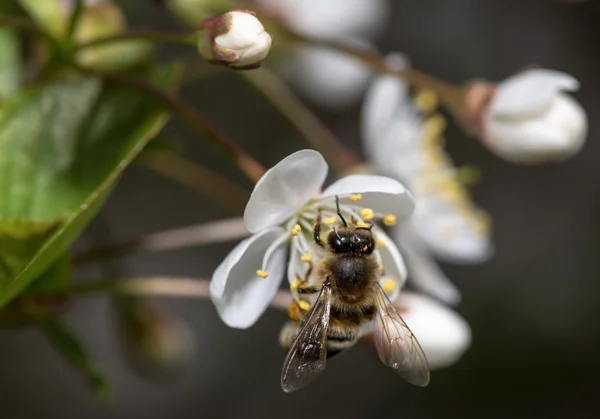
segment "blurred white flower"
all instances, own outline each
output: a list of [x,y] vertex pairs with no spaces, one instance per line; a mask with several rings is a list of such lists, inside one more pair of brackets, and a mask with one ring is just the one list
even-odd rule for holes
[[[370,40],[384,28],[390,9],[389,0],[275,0],[255,0],[261,5],[282,18],[293,30],[310,37],[333,39],[370,48]],[[282,70],[294,85],[301,89],[311,100],[323,106],[334,108],[351,106],[360,98],[371,76],[371,71],[363,64],[349,56],[335,51],[313,47],[300,46],[282,61]]]
[[[287,271],[292,293],[298,277],[304,278],[311,260],[320,258],[322,250],[312,239],[313,224],[318,208],[323,210],[323,225],[330,226],[336,222],[335,196],[340,197],[340,208],[343,214],[358,221],[364,221],[379,216],[388,220],[409,215],[414,209],[413,197],[399,182],[385,177],[370,175],[353,175],[342,178],[321,192],[328,170],[327,164],[318,152],[311,150],[302,150],[289,156],[270,169],[257,183],[248,203],[244,215],[246,226],[253,235],[236,246],[214,272],[210,286],[211,298],[224,322],[231,327],[247,328],[254,324],[270,303]],[[406,277],[406,269],[400,253],[387,235],[375,225],[372,230],[378,243],[375,253],[386,272],[380,283],[391,298],[395,298]]]
[[[437,103],[435,94],[425,90],[418,93],[413,104],[409,98],[407,85],[397,77],[383,76],[377,78],[369,88],[363,109],[362,124],[363,131],[362,135],[366,153],[378,173],[400,180],[411,190],[417,202],[415,213],[410,219],[396,228],[397,241],[408,262],[410,279],[417,288],[453,305],[459,301],[460,294],[435,263],[433,256],[450,262],[467,263],[481,262],[490,257],[493,251],[490,237],[488,217],[472,203],[467,190],[461,183],[461,177],[465,177],[465,171],[454,167],[442,145],[445,120],[441,115],[433,113]],[[389,56],[389,62],[398,66],[407,65],[406,59],[399,55]]]
[[210,61],[226,65],[234,69],[251,69],[260,67],[269,52],[272,41],[271,37],[265,30],[262,24],[251,11],[235,10],[206,20],[201,24],[198,34],[198,47],[204,58]]
[[471,331],[467,322],[455,312],[432,299],[414,293],[402,292],[394,304],[417,339],[426,355],[430,368],[438,369],[450,366],[459,360],[471,344]]
[[530,164],[565,160],[578,152],[583,146],[587,133],[587,116],[581,105],[570,96],[562,92],[576,91],[579,87],[578,81],[570,75],[558,71],[543,69],[532,69],[516,75],[500,83],[491,96],[491,100],[483,112],[482,136],[487,147],[501,157],[512,162]]

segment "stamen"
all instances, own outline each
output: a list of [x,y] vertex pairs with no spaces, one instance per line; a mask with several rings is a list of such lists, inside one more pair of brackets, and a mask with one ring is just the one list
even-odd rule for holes
[[423,131],[424,141],[429,145],[433,145],[437,143],[437,139],[440,138],[445,129],[447,124],[446,121],[442,115],[438,113],[426,119],[423,125]]
[[257,276],[265,279],[269,276],[268,272],[261,270],[257,270],[256,273]]
[[391,214],[385,214],[383,218],[383,221],[384,225],[389,226],[393,226],[396,224],[397,220],[395,215]]
[[386,243],[381,239],[382,238],[376,237],[376,242],[378,247],[382,248],[386,248],[387,247]]
[[306,311],[308,311],[310,308],[310,304],[308,301],[302,300],[298,302],[298,304],[301,310]]
[[358,221],[356,225],[359,228],[369,228],[370,226],[370,225],[362,221]]
[[337,217],[336,216],[333,216],[323,219],[323,223],[326,225],[332,225],[336,223]]
[[397,285],[397,284],[394,280],[390,279],[387,279],[383,282],[382,287],[385,292],[389,294],[394,291]]
[[291,235],[295,237],[300,233],[302,229],[300,225],[298,224],[297,224],[292,228]]
[[[289,240],[287,234],[283,234],[275,240],[267,249],[263,257],[262,263],[261,270],[257,271],[257,275],[261,277],[266,278],[268,275],[266,271],[268,264],[268,262],[272,254],[280,247],[284,241]],[[259,272],[266,274],[266,276],[262,276]]]
[[358,201],[362,200],[362,194],[353,194],[350,196],[350,200],[353,202],[360,202]]
[[374,213],[372,209],[370,208],[364,208],[360,210],[360,215],[363,220],[368,221],[372,220],[374,217]]
[[433,90],[429,89],[420,89],[415,96],[414,100],[414,104],[417,109],[424,113],[431,113],[437,108],[438,104],[438,100],[437,96]]
[[305,254],[301,257],[301,261],[307,263],[311,261],[313,257],[313,256],[312,252],[308,251],[307,250],[306,254]]
[[290,282],[290,290],[292,293],[296,293],[297,290],[299,285],[300,285],[300,281],[296,279],[295,279]]

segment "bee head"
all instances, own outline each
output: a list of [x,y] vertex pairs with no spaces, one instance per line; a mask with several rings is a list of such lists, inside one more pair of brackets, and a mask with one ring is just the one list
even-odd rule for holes
[[375,244],[372,233],[369,228],[339,225],[330,232],[327,239],[329,249],[335,253],[351,253],[357,255],[369,255],[375,250]]

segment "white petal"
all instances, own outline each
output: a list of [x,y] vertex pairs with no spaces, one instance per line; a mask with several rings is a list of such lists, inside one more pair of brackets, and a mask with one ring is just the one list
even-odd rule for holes
[[437,298],[446,303],[452,305],[457,305],[461,299],[460,293],[453,283],[446,277],[430,254],[426,251],[417,243],[411,242],[409,234],[405,231],[398,231],[400,247],[401,251],[405,258],[409,269],[409,283],[425,293]]
[[287,232],[280,228],[274,228],[254,235],[239,243],[216,269],[210,283],[210,294],[220,316],[228,326],[243,329],[252,326],[269,305],[277,290],[284,275],[286,263],[286,244],[282,243],[272,254],[265,269],[270,275],[266,278],[257,277],[256,273],[261,267],[265,253],[270,245]]
[[384,277],[392,279],[397,282],[400,289],[404,286],[407,276],[407,269],[403,259],[396,245],[386,233],[375,225],[372,230],[377,240],[381,242],[383,245],[378,245],[376,249],[380,256],[380,260],[384,268]]
[[284,67],[292,82],[296,86],[312,101],[321,106],[336,109],[349,107],[356,103],[362,94],[371,76],[371,70],[360,61],[343,53],[322,48],[302,46],[297,48],[296,55],[289,64]]
[[417,294],[402,292],[395,306],[400,308],[399,312],[419,342],[425,353],[431,369],[443,368],[451,365],[458,361],[471,344],[471,331],[467,322],[456,313],[431,299]]
[[561,91],[576,91],[579,87],[579,83],[575,78],[565,73],[557,71],[545,69],[535,69],[526,71],[516,75],[500,83],[489,106],[489,112],[498,116],[508,116],[521,117],[525,115],[529,115],[540,111],[551,102],[555,95]]
[[244,219],[247,229],[251,232],[257,232],[278,225],[290,217],[312,198],[316,197],[327,175],[328,166],[321,154],[313,150],[302,150],[288,156],[268,171],[263,176],[256,185],[244,212]]
[[404,217],[410,215],[413,211],[415,207],[415,203],[411,193],[400,183],[393,179],[387,177],[372,175],[349,175],[335,182],[327,188],[322,194],[322,198],[326,198],[335,196],[339,196],[341,201],[350,202],[348,197],[353,194],[361,194],[363,198],[359,203],[361,207],[370,208],[379,213],[388,213],[396,215],[398,217]]
[[526,119],[497,118],[488,113],[485,117],[485,145],[495,153],[507,160],[518,163],[541,163],[557,161],[561,161],[572,156],[581,150],[587,136],[587,117],[585,111],[579,103],[569,96],[564,94],[559,94],[554,99],[549,107],[542,114]]

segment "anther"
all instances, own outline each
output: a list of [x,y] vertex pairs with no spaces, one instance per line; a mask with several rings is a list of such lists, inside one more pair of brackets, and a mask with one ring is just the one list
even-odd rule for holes
[[382,287],[387,294],[388,292],[388,294],[395,290],[395,289],[397,285],[395,281],[391,279],[387,279],[383,282]]
[[362,221],[358,221],[356,225],[359,228],[367,228],[367,230],[370,226],[370,225]]
[[383,221],[384,225],[389,226],[393,226],[396,224],[397,220],[395,215],[391,214],[385,214],[383,218]]
[[292,228],[291,233],[291,235],[295,237],[296,236],[300,233],[302,229],[300,225],[298,224],[297,224]]
[[362,194],[353,194],[350,196],[350,200],[353,202],[360,202],[358,201],[362,200]]
[[426,113],[431,113],[436,109],[438,104],[438,100],[437,96],[433,90],[429,89],[421,89],[416,95],[414,99],[414,104],[421,112]]
[[325,218],[323,221],[324,224],[327,225],[332,225],[336,222],[337,218],[336,216],[330,216],[332,217]]
[[386,248],[387,246],[386,244],[381,238],[377,237],[376,240],[377,246],[381,248]]
[[269,276],[268,272],[260,270],[257,270],[256,273],[257,276],[263,278],[267,278]]
[[368,221],[372,220],[374,217],[374,213],[372,209],[368,208],[364,208],[360,210],[360,216],[364,219],[362,220]]
[[313,257],[313,256],[312,252],[308,251],[307,250],[306,254],[305,254],[301,257],[301,261],[307,263],[311,261]]
[[297,291],[299,284],[300,286],[300,281],[296,279],[295,279],[290,282],[290,290],[293,294],[294,293]]

